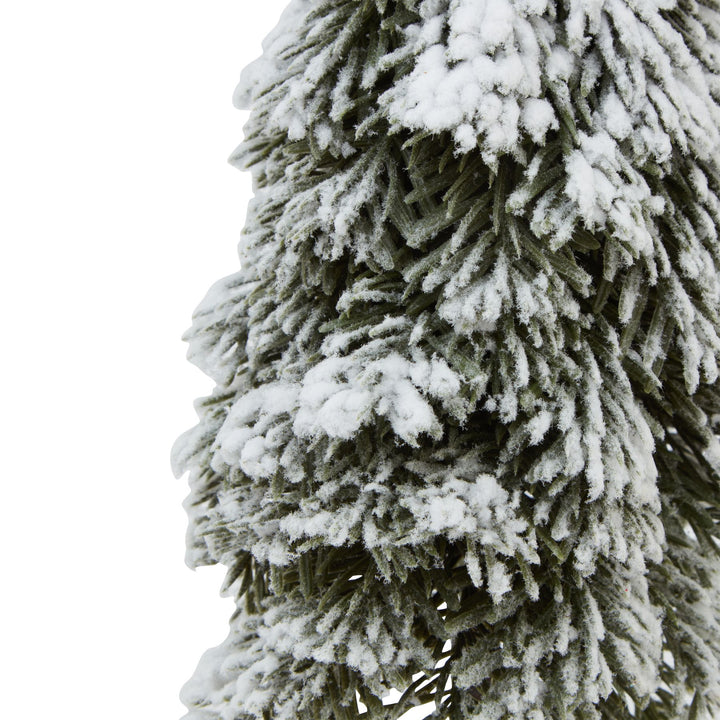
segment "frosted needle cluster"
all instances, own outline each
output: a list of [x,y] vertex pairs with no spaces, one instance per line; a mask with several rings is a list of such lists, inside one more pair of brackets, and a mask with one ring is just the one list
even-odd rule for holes
[[720,413],[720,172],[720,7],[711,0],[292,0],[257,61],[246,69],[233,98],[251,114],[231,163],[252,172],[254,191],[240,245],[240,270],[213,285],[188,330],[189,358],[217,383],[214,392],[196,403],[199,423],[177,440],[172,457],[177,474],[190,473],[188,564],[221,564],[228,568],[223,591],[238,601],[226,642],[206,654],[183,691],[188,720],[395,720],[418,705],[430,720],[707,720],[720,717]]

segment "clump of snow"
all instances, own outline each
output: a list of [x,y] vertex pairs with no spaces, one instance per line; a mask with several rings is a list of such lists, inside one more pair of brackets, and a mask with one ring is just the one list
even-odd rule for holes
[[297,437],[311,439],[320,435],[347,441],[379,415],[387,418],[395,434],[410,445],[416,445],[421,433],[437,438],[442,435],[442,427],[431,402],[436,401],[451,411],[457,411],[461,381],[443,359],[416,357],[413,361],[395,352],[371,359],[363,352],[357,355],[327,357],[307,371],[300,381],[267,383],[242,395],[233,403],[217,436],[218,451],[213,462],[219,472],[224,467],[239,466],[250,478],[261,479],[271,477],[281,463],[290,428]]
[[[580,147],[569,155],[565,162],[567,177],[564,192],[574,206],[569,216],[573,222],[580,221],[590,230],[611,229],[614,236],[630,245],[638,255],[650,256],[655,249],[649,219],[663,211],[663,200],[653,195],[646,181],[637,170],[628,166],[616,141],[605,130],[592,135],[580,134]],[[534,225],[539,230],[547,232],[547,218],[541,217],[539,204],[534,216]],[[567,215],[563,222],[568,223]]]
[[[382,97],[381,102],[387,105],[389,119],[396,125],[435,132],[451,131],[460,150],[467,151],[479,146],[487,161],[493,163],[499,154],[513,152],[525,131],[534,141],[542,143],[549,130],[558,128],[558,122],[552,107],[541,95],[541,44],[537,37],[552,34],[543,16],[548,4],[543,0],[531,3],[512,0],[458,0],[452,3],[423,3],[422,8],[426,17],[421,28],[409,27],[407,37],[417,58],[413,71]],[[447,41],[442,40],[441,28],[447,24]]]
[[298,394],[298,388],[290,383],[270,383],[243,394],[231,408],[224,423],[217,436],[217,442],[219,449],[216,462],[217,468],[220,461],[229,466],[238,465],[251,477],[264,478],[269,476],[275,471],[282,446],[280,442],[273,442],[273,438],[281,440],[273,431],[279,419],[293,411],[296,405]]
[[440,360],[413,362],[394,352],[388,356],[368,361],[360,366],[354,358],[331,357],[322,361],[305,375],[299,395],[299,406],[294,422],[294,431],[301,437],[311,437],[321,432],[331,437],[350,439],[360,427],[370,422],[373,413],[387,418],[396,434],[411,445],[417,444],[418,435],[425,433],[438,438],[442,433],[441,426],[431,404],[425,396],[450,402],[459,388],[459,380],[444,362]]
[[493,508],[505,508],[508,503],[508,493],[499,486],[495,478],[489,475],[480,475],[472,482],[449,477],[441,486],[432,486],[424,489],[406,488],[399,500],[400,505],[409,509],[416,518],[434,534],[445,535],[453,539],[468,535],[475,535],[483,528],[490,528],[493,517]]

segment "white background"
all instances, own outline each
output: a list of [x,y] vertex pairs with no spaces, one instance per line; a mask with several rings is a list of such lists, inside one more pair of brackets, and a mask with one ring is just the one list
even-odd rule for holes
[[231,169],[225,160],[240,140],[244,115],[231,106],[231,95],[242,67],[260,53],[260,40],[274,25],[287,0],[125,0],[121,2],[30,0],[4,3],[0,21],[0,157],[2,454],[0,637],[1,717],[86,720],[175,719],[184,713],[177,694],[203,651],[224,638],[232,602],[217,597],[222,573],[217,567],[193,573],[183,565],[186,481],[173,478],[168,464],[173,438],[195,422],[192,399],[210,391],[212,383],[186,361],[180,337],[209,284],[237,269],[236,246],[250,192],[248,176]]

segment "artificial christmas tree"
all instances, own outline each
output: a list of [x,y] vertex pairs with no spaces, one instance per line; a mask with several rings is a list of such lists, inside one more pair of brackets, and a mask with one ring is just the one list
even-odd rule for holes
[[720,178],[715,157],[720,149],[720,14],[715,0],[293,0],[237,89],[236,104],[252,108],[245,138],[231,162],[252,170],[255,191],[241,245],[242,270],[216,284],[195,314],[188,356],[218,383],[214,394],[198,403],[199,425],[177,441],[175,470],[191,472],[189,564],[222,563],[229,568],[224,590],[239,600],[227,641],[206,655],[183,693],[191,720],[335,720],[396,718],[420,703],[437,720],[652,719],[709,718],[720,714],[720,451],[713,424],[720,416],[718,361],[720,354]]

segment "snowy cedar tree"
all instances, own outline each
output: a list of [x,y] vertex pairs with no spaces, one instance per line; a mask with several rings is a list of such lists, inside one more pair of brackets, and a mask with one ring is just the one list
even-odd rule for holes
[[682,719],[720,717],[720,445],[713,431],[720,418],[720,241],[720,12],[716,0],[292,0],[257,61],[243,73],[234,102],[251,110],[245,139],[230,161],[252,171],[255,191],[240,247],[242,270],[218,282],[195,312],[188,357],[218,383],[213,395],[198,402],[199,424],[179,439],[173,452],[176,473],[190,472],[188,564],[223,563],[228,569],[224,592],[238,599],[227,641],[207,653],[182,692],[190,720],[391,720],[420,704],[436,720]]

